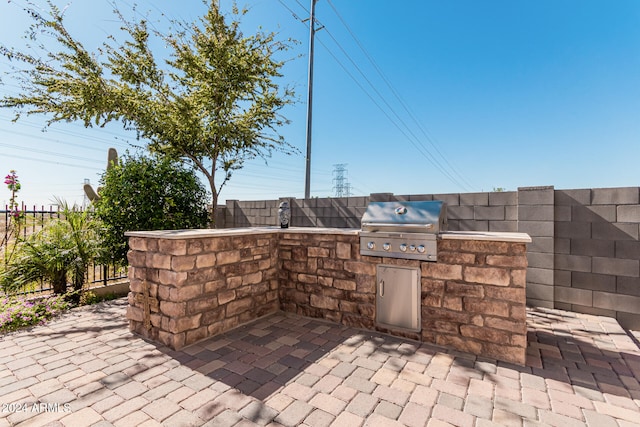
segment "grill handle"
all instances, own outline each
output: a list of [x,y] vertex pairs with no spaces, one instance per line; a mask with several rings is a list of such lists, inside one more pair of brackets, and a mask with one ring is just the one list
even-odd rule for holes
[[388,222],[366,222],[361,224],[363,229],[368,228],[378,228],[376,229],[383,228],[396,227],[409,229],[413,229],[424,230],[422,229],[431,230],[434,228],[434,224],[430,223],[424,224],[408,224]]

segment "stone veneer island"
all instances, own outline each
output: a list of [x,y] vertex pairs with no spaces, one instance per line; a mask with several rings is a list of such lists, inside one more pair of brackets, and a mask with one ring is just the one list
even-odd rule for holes
[[[128,232],[130,251],[128,255],[130,287],[127,315],[131,331],[176,350],[274,312],[282,311],[315,318],[322,318],[349,326],[385,332],[474,354],[523,365],[527,346],[525,295],[527,261],[526,244],[532,240],[524,233],[448,232],[440,234],[438,242],[438,262],[431,262],[360,255],[359,230],[349,229],[261,227],[257,228]],[[383,329],[375,325],[376,269],[377,264],[416,267],[421,271],[421,332],[411,332]]]

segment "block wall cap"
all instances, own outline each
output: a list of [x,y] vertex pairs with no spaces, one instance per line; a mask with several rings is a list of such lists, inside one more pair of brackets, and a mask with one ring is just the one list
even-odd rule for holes
[[488,232],[466,231],[448,231],[440,234],[440,237],[445,240],[474,240],[491,241],[508,242],[527,243],[531,243],[532,241],[531,237],[526,233],[508,232]]
[[536,186],[522,187],[518,187],[517,191],[536,191],[553,190],[554,188],[554,186],[552,185],[550,186]]

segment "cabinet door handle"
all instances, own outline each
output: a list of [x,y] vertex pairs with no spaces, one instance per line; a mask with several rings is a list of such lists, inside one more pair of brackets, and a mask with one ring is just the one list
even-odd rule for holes
[[379,291],[380,297],[383,297],[384,295],[384,280],[381,280],[379,284]]

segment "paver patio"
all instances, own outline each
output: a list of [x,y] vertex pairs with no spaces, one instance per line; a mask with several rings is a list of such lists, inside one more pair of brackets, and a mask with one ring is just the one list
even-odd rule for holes
[[299,425],[322,426],[400,426],[562,426],[624,427],[640,425],[640,350],[636,337],[625,332],[613,319],[552,310],[531,309],[528,314],[529,335],[528,362],[524,368],[408,340],[283,313],[272,315],[178,352],[146,341],[129,333],[125,316],[126,298],[114,301],[77,309],[44,326],[0,336],[0,425],[37,426],[189,426]]

